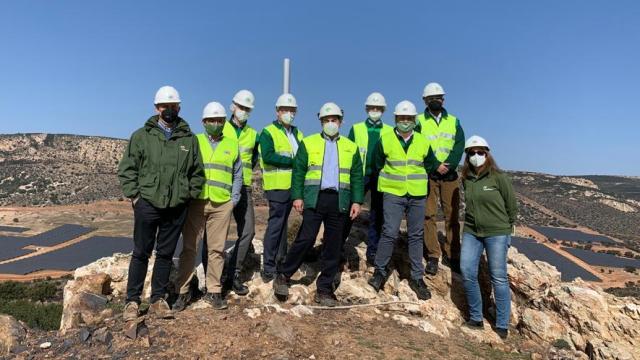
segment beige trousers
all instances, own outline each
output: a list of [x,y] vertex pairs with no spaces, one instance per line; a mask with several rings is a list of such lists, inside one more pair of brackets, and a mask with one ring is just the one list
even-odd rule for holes
[[450,259],[460,259],[460,227],[459,220],[460,198],[460,181],[457,179],[453,181],[435,180],[429,179],[429,193],[426,202],[426,214],[424,228],[424,241],[429,257],[440,258],[441,254],[440,244],[438,240],[436,221],[439,199],[443,210],[445,221],[446,241],[444,245],[445,255]]

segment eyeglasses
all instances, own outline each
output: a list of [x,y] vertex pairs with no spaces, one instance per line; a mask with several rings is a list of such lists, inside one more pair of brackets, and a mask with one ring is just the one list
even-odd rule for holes
[[487,152],[483,150],[472,150],[468,152],[468,156],[472,156],[476,155],[485,156]]

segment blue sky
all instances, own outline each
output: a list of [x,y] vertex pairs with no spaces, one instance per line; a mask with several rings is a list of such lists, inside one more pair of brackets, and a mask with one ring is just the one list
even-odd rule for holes
[[[428,81],[441,82],[447,93],[445,107],[460,118],[467,135],[477,134],[487,138],[502,168],[565,174],[607,174],[640,175],[635,144],[640,133],[640,65],[640,3],[636,1],[384,1],[285,1],[210,2],[142,1],[5,1],[0,17],[0,32],[3,36],[0,64],[0,105],[3,110],[0,133],[35,132],[68,133],[126,138],[153,113],[153,96],[158,87],[168,84],[177,87],[183,99],[181,115],[200,133],[200,113],[207,102],[216,100],[228,105],[234,92],[245,87],[256,93],[256,108],[249,122],[259,129],[274,119],[274,102],[282,90],[282,59],[292,58],[292,91],[300,105],[296,123],[308,134],[320,129],[315,113],[324,102],[334,101],[345,109],[345,134],[352,123],[365,119],[364,100],[371,91],[383,92],[390,107],[407,98],[421,107],[421,91]],[[382,119],[392,124],[391,108]]]

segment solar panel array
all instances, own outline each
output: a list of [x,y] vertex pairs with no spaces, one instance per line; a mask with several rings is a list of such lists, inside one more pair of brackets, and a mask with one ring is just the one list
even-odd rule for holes
[[0,225],[0,231],[6,232],[10,232],[21,233],[26,231],[30,229],[22,227],[7,226],[1,225]]
[[64,224],[64,225],[28,238],[29,244],[40,246],[53,246],[76,238],[95,230],[94,228],[84,227],[79,225],[69,224]]
[[531,260],[538,260],[546,262],[556,267],[561,273],[561,281],[571,281],[578,277],[579,277],[586,281],[601,281],[599,278],[575,263],[542,244],[538,243],[534,240],[525,238],[513,237],[511,244],[517,248],[519,252],[524,254]]
[[620,257],[610,254],[593,252],[588,250],[563,247],[562,249],[577,257],[590,265],[608,267],[623,268],[628,266],[633,267],[640,268],[640,260]]
[[25,238],[5,236],[0,236],[0,261],[6,260],[25,255],[34,251],[32,250],[26,250],[22,248],[28,245],[24,243]]
[[552,238],[556,240],[562,240],[586,243],[598,242],[604,244],[611,243],[615,242],[611,239],[602,235],[588,234],[578,230],[559,228],[550,227],[544,226],[530,226],[535,230],[542,234],[548,238]]
[[18,274],[22,275],[41,270],[56,270],[71,271],[103,257],[110,256],[115,252],[126,253],[131,252],[133,248],[133,243],[131,239],[126,237],[113,237],[95,236],[52,252],[4,264],[0,264],[0,273],[9,274]]

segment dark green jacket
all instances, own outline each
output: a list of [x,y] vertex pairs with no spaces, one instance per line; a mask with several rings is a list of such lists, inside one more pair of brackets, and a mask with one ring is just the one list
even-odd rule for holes
[[[429,173],[430,178],[441,180],[445,180],[452,181],[457,179],[457,168],[461,160],[464,153],[465,135],[460,123],[460,119],[457,119],[455,140],[453,148],[444,162],[449,164],[449,172],[443,175],[437,172],[437,169],[440,163],[435,156],[435,153],[432,153],[429,162],[438,164]],[[429,111],[425,108],[424,113],[425,119],[428,121],[435,121]],[[414,130],[421,133],[421,125],[419,122]],[[447,115],[447,111],[443,107],[442,112],[443,117]]]
[[470,174],[468,179],[463,180],[465,204],[465,219],[464,232],[472,234],[478,237],[485,237],[511,234],[513,225],[515,224],[518,210],[516,197],[512,185],[511,180],[504,172],[485,172],[478,177],[474,174]]
[[157,208],[163,208],[174,207],[185,203],[190,199],[198,197],[205,181],[205,177],[197,140],[184,120],[180,119],[168,141],[158,125],[158,115],[148,119],[144,126],[133,133],[119,165],[118,175],[124,195],[129,198],[140,196]]
[[[292,179],[291,196],[292,200],[303,199],[304,203],[304,208],[315,209],[316,207],[320,186],[316,185],[305,186],[304,183],[308,167],[308,153],[304,144],[302,142],[294,159]],[[350,174],[350,190],[342,189],[338,190],[339,196],[339,210],[344,213],[348,213],[352,203],[362,204],[364,200],[364,185],[362,169],[362,164],[359,152],[357,150],[353,157]]]
[[[366,156],[365,172],[365,176],[370,176],[373,170],[372,168],[375,149],[380,137],[380,133],[383,126],[382,120],[377,123],[372,123],[370,119],[367,118],[364,122],[367,129],[368,135],[367,151]],[[352,126],[348,135],[349,139],[355,142],[355,136],[353,126]]]
[[[275,150],[273,139],[268,132],[263,130],[259,136],[259,143],[261,156],[264,163],[273,166],[281,168],[293,168],[293,158],[291,158],[277,154]],[[284,128],[277,120],[272,123],[279,129],[285,132]],[[297,137],[298,131],[297,127],[293,126],[291,127],[293,134]]]

